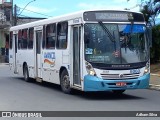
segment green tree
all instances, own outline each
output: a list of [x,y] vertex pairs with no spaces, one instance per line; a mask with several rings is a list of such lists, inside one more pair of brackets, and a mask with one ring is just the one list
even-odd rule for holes
[[160,25],[156,25],[155,20],[156,22],[156,17],[159,15],[160,11],[160,0],[151,0],[145,1],[147,0],[141,0],[141,12],[144,14],[145,20],[147,24],[152,26],[152,48],[150,50],[150,55],[151,63],[155,63],[159,61],[160,59]]
[[160,0],[141,0],[141,11],[144,15],[145,19],[147,23],[153,26],[155,26],[155,21],[157,16],[159,15],[160,11]]
[[150,50],[150,55],[151,63],[155,63],[159,61],[160,59],[160,25],[156,25],[158,26],[154,26],[152,29],[152,48]]

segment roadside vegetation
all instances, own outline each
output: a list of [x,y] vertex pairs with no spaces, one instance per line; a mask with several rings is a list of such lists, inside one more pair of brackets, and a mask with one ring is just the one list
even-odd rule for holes
[[156,20],[157,18],[160,14],[160,0],[141,0],[141,11],[144,15],[147,25],[151,27],[152,31],[152,47],[150,49],[150,55],[151,69],[152,74],[153,72],[156,73],[160,73],[160,24],[156,24]]

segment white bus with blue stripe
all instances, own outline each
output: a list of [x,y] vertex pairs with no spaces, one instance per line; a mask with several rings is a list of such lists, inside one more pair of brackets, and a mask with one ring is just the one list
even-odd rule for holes
[[30,78],[34,78],[38,81],[45,81],[61,85],[62,91],[69,94],[74,88],[83,91],[112,91],[115,93],[122,93],[126,90],[133,89],[144,89],[149,87],[150,71],[150,61],[149,54],[150,41],[146,25],[143,14],[137,12],[109,10],[94,10],[92,11],[85,11],[66,15],[47,19],[25,24],[17,26],[11,27],[10,32],[10,51],[9,49],[10,57],[10,68],[14,70],[14,73],[23,75],[26,81],[30,81]]

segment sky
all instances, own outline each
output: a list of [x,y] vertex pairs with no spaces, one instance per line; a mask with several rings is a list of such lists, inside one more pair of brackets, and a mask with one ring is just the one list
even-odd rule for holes
[[[19,7],[18,12],[17,14],[21,14],[18,16],[34,17],[47,18],[55,16],[57,16],[70,13],[79,11],[83,10],[100,9],[117,9],[124,10],[124,8],[131,8],[131,10],[135,11],[139,11],[139,7],[135,7],[137,3],[139,3],[140,0],[129,0],[129,2],[126,1],[128,0],[34,0],[13,0],[13,4],[15,4]],[[25,8],[24,10],[22,9]]]

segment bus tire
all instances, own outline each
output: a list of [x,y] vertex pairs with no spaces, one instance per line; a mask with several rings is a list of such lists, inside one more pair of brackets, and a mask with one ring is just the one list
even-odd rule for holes
[[26,82],[30,82],[29,74],[28,70],[28,66],[26,65],[24,65],[23,71],[24,79]]
[[60,83],[62,91],[67,94],[70,94],[71,92],[70,82],[69,77],[67,70],[63,70],[60,77]]
[[117,95],[120,95],[124,93],[126,91],[124,90],[112,90],[113,93]]

